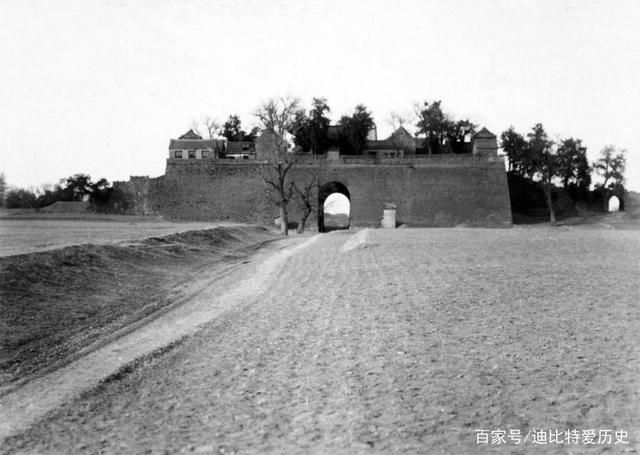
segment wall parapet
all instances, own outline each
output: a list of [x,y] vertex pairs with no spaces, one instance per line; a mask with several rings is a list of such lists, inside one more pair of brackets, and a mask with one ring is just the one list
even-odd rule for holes
[[[324,157],[301,156],[296,160],[295,165],[324,165],[332,167],[344,165],[391,166],[406,166],[411,165],[441,167],[470,166],[483,166],[498,163],[504,166],[504,157],[500,156],[459,155],[453,154],[440,154],[438,155],[421,155],[399,158],[389,158],[354,156],[343,156],[335,160],[328,160]],[[168,158],[166,166],[218,166],[240,166],[251,167],[268,164],[268,161],[260,160],[242,160],[228,159],[206,160],[189,160]]]

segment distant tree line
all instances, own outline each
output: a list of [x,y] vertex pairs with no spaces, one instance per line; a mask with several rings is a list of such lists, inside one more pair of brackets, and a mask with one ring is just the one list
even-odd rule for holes
[[41,209],[57,202],[81,201],[85,200],[89,201],[91,209],[98,212],[125,212],[133,205],[129,195],[109,183],[107,179],[101,178],[94,182],[90,175],[79,173],[60,180],[56,185],[43,185],[40,189],[6,188],[4,175],[0,174],[0,191],[2,206],[9,209],[18,208]]
[[[586,154],[587,150],[580,139],[572,137],[554,140],[550,139],[542,124],[538,123],[534,125],[525,137],[511,127],[501,134],[501,146],[507,157],[508,163],[508,175],[512,209],[516,212],[525,212],[540,205],[541,198],[548,211],[550,223],[555,224],[557,220],[556,202],[562,195],[567,196],[574,204],[581,202],[588,204],[598,203],[602,210],[606,211],[609,197],[615,195],[622,197],[624,192],[625,151],[611,146],[604,147],[596,161],[590,164]],[[592,174],[597,176],[601,179],[591,191]]]

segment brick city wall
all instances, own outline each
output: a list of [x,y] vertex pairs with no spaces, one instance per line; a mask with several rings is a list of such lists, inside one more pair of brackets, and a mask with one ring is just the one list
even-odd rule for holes
[[[412,226],[454,226],[462,224],[473,226],[510,226],[512,219],[506,175],[503,160],[469,155],[435,155],[422,158],[373,163],[369,160],[345,160],[335,163],[312,161],[296,165],[291,172],[291,177],[300,182],[310,178],[309,170],[319,172],[321,183],[336,181],[345,185],[351,194],[351,217],[353,225],[368,226],[379,226],[384,204],[388,202],[397,204],[397,221]],[[168,159],[166,175],[150,186],[148,206],[166,217],[197,220],[225,220],[264,224],[272,224],[278,211],[277,206],[268,199],[265,188],[258,171],[260,165],[255,162]],[[289,206],[290,221],[297,221],[299,213],[295,199]],[[306,225],[312,227],[317,225],[315,213]]]

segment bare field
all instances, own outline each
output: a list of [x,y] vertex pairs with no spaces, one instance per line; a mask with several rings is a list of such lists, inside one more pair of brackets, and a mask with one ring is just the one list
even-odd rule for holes
[[[550,228],[538,227],[503,230],[467,229],[438,229],[368,230],[357,233],[338,232],[326,235],[272,273],[271,284],[259,290],[259,297],[236,306],[166,352],[146,358],[54,412],[22,434],[6,439],[0,453],[431,453],[637,453],[640,449],[640,238],[638,231],[571,227]],[[622,429],[628,432],[627,445],[513,444],[477,446],[476,429],[495,430],[551,430]]]
[[260,247],[279,237],[263,228],[248,226],[235,226],[187,232],[123,243],[103,245],[85,244],[34,253],[0,257],[0,395],[27,379],[62,362],[96,342],[141,320],[155,316],[183,300],[216,277],[233,271]]
[[229,225],[231,223],[214,223],[176,222],[166,221],[160,218],[116,216],[85,215],[79,216],[73,214],[65,217],[58,215],[54,217],[39,214],[28,216],[24,215],[20,217],[0,217],[0,256],[4,256],[29,253],[54,249],[68,246],[88,243],[95,244],[106,244],[129,240],[136,240],[192,230],[208,229],[216,226]]

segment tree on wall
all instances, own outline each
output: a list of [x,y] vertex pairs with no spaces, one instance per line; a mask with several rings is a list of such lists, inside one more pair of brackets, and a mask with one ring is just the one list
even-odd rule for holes
[[238,115],[230,115],[227,121],[223,124],[222,135],[229,141],[238,141],[242,131],[241,126],[241,121]]
[[223,125],[221,135],[225,137],[229,141],[234,142],[247,141],[251,142],[255,141],[259,132],[259,127],[254,127],[248,132],[243,129],[239,116],[234,114],[229,116],[228,120]]
[[374,124],[372,115],[364,105],[360,104],[355,107],[354,113],[350,116],[342,116],[339,123],[341,127],[341,131],[339,140],[341,152],[352,155],[361,154],[366,146],[368,133],[373,128]]
[[313,98],[312,104],[312,108],[307,115],[302,109],[298,111],[295,120],[293,130],[296,145],[300,146],[305,150],[309,150],[315,155],[322,154],[328,149],[329,145],[328,130],[329,130],[330,120],[327,115],[330,111],[326,98]]
[[569,138],[558,141],[557,157],[558,171],[558,177],[562,180],[562,185],[575,199],[577,195],[587,195],[591,181],[591,169],[586,154],[586,147],[583,146],[580,139]]
[[527,159],[528,153],[528,145],[526,139],[511,126],[508,130],[504,131],[501,135],[501,146],[507,156],[508,161],[509,171],[517,175],[524,177],[531,177],[532,170],[528,166],[529,160]]
[[414,109],[417,119],[417,134],[424,134],[427,140],[426,142],[429,154],[445,153],[471,153],[471,142],[466,140],[475,134],[477,126],[468,119],[465,119],[456,121],[444,112],[441,107],[441,100],[430,103],[426,102],[414,105]]
[[441,101],[435,101],[432,103],[425,102],[415,106],[415,112],[418,119],[416,124],[417,130],[417,134],[424,134],[427,139],[428,154],[441,153],[445,152],[446,137],[453,128],[453,121],[441,110]]
[[607,211],[609,197],[613,194],[618,193],[621,197],[625,192],[624,183],[624,174],[626,167],[626,158],[625,156],[626,150],[618,149],[612,145],[607,145],[600,153],[600,157],[592,164],[597,175],[603,179],[602,183],[596,184],[596,189],[602,193],[603,197],[603,210]]
[[266,156],[265,162],[260,168],[260,176],[265,185],[271,200],[279,207],[280,219],[280,231],[282,235],[288,235],[288,218],[287,207],[292,197],[294,189],[294,182],[290,179],[289,172],[296,161],[296,154],[292,151],[290,143],[287,139],[294,127],[296,116],[300,109],[298,99],[284,97],[277,99],[270,99],[257,109],[255,115],[263,128],[263,135],[268,135],[270,139],[270,145],[265,152]]
[[558,158],[553,149],[554,143],[549,138],[542,124],[537,123],[527,135],[528,141],[528,154],[525,160],[525,165],[532,169],[534,177],[538,179],[542,184],[546,202],[549,211],[550,225],[556,225],[556,215],[552,197],[553,179],[558,176]]
[[473,145],[472,143],[472,139],[476,132],[477,125],[472,123],[469,119],[454,121],[451,131],[449,133],[447,143],[450,144],[451,151],[454,153],[471,153]]

